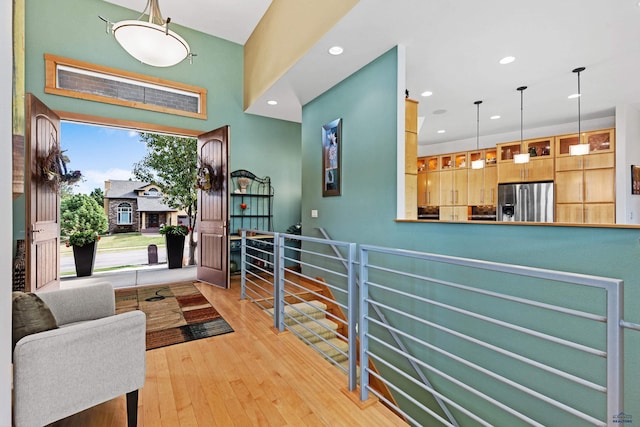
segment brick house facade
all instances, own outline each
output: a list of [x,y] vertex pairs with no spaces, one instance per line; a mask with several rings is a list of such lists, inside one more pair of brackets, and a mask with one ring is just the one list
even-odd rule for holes
[[162,202],[162,191],[158,186],[144,182],[123,180],[107,180],[105,184],[104,208],[108,218],[108,234],[150,231],[157,231],[162,224],[177,224],[183,216],[177,209],[169,207]]

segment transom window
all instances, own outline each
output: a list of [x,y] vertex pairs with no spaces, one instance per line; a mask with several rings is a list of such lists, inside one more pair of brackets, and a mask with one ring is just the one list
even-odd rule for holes
[[130,203],[120,203],[117,208],[117,225],[129,225],[133,223],[132,218],[132,211],[133,213],[132,207]]

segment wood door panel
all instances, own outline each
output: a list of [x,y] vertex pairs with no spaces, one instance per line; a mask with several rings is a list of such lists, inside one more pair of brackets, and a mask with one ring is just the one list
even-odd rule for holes
[[556,189],[556,203],[579,203],[583,202],[583,171],[565,171],[563,172],[557,172],[556,175],[555,185]]
[[26,270],[25,287],[26,291],[35,291],[45,286],[59,284],[60,256],[59,246],[60,242],[59,209],[60,196],[57,188],[49,181],[44,180],[40,173],[40,160],[48,156],[52,151],[60,149],[60,120],[58,116],[32,94],[27,94],[25,98],[25,105],[27,116],[25,131],[26,151],[26,163],[28,169],[25,174],[26,178],[26,225],[26,258],[28,262]]
[[613,169],[595,169],[591,170],[585,170],[584,175],[585,201],[588,202],[615,202],[615,174]]
[[426,201],[428,206],[438,206],[441,204],[440,193],[440,172],[436,171],[432,172],[431,171],[427,173],[427,186]]
[[577,223],[579,224],[584,222],[584,205],[580,203],[581,204],[556,204],[556,217],[555,222],[564,223]]
[[598,224],[615,224],[615,203],[603,203],[601,204],[585,204],[585,223]]
[[592,154],[585,156],[584,163],[584,169],[610,168],[614,168],[615,162],[615,158],[613,153],[606,153],[604,154]]
[[220,235],[204,235],[200,241],[204,252],[212,255],[203,258],[202,262],[202,266],[210,269],[221,270],[224,266],[224,258],[223,254],[224,250],[224,236]]
[[228,191],[228,183],[229,177],[228,160],[229,125],[198,136],[198,154],[201,164],[208,164],[215,170],[211,173],[222,177],[221,185],[213,185],[209,191],[198,190],[198,254],[197,279],[224,288],[229,288],[229,272],[228,263],[229,255],[228,232]]

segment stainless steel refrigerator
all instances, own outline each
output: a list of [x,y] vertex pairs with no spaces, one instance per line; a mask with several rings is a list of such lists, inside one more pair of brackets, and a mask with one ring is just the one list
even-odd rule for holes
[[553,182],[537,182],[533,183],[498,184],[498,193],[497,220],[502,221],[554,222],[554,193]]

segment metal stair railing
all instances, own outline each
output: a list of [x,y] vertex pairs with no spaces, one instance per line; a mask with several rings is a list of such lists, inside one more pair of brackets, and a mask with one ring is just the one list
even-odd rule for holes
[[[241,298],[251,300],[267,311],[271,308],[264,304],[264,295],[268,293],[273,297],[272,311],[274,328],[280,331],[287,329],[296,335],[321,354],[329,361],[347,374],[349,391],[357,389],[357,376],[356,319],[357,295],[355,291],[356,251],[356,244],[283,233],[271,233],[258,230],[242,230],[241,271]],[[325,336],[329,330],[326,323],[314,318],[296,305],[301,304],[313,305],[299,296],[300,292],[309,295],[320,301],[339,307],[347,317],[346,321],[327,310],[323,310],[328,321],[347,331],[346,335],[336,331],[335,335],[348,344],[346,352]],[[327,264],[343,262],[343,258],[325,254],[325,246],[336,246],[344,249],[348,255],[346,260],[347,268],[346,274],[328,267]],[[312,284],[325,287],[337,295],[337,301],[331,300],[321,293],[311,288]],[[342,366],[331,357],[334,352],[347,358],[347,367]],[[302,273],[302,267],[322,274],[324,281]],[[246,233],[272,236],[272,242],[266,242],[263,237],[256,248],[255,237]],[[310,247],[317,246],[317,250],[301,248],[303,243]],[[346,282],[346,289],[336,284]],[[288,264],[297,268],[286,268]],[[311,335],[312,339],[304,336]]]
[[[332,241],[321,228],[324,239],[272,233],[273,244],[254,250],[243,232],[242,271],[243,299],[251,293],[244,285],[265,280],[270,284],[260,286],[273,294],[274,326],[280,330],[287,328],[285,308],[303,300],[291,288],[304,291],[320,299],[325,296],[297,282],[319,283],[336,292],[339,307],[347,312],[349,349],[348,379],[350,391],[356,389],[356,330],[360,343],[359,360],[374,362],[380,372],[370,371],[368,363],[360,363],[360,399],[364,401],[372,394],[393,408],[413,425],[551,425],[582,425],[613,426],[628,421],[622,407],[623,329],[640,331],[640,325],[623,320],[623,284],[620,280],[403,250],[360,245],[357,254],[355,243]],[[588,396],[587,404],[551,389],[539,377]],[[390,401],[369,386],[370,379],[375,379],[393,392],[400,404]],[[325,284],[310,276],[313,271],[334,277]],[[478,354],[506,363],[495,367],[478,358]],[[574,354],[581,362],[567,367],[567,352]],[[301,309],[287,308],[301,318],[309,317]],[[284,268],[287,263],[300,267],[300,273]],[[433,397],[437,405],[425,403],[425,393]],[[564,325],[570,325],[572,336],[563,336]],[[450,280],[452,269],[456,269],[457,283]],[[515,407],[510,399],[516,393],[519,397]],[[537,321],[552,322],[539,328]],[[296,242],[300,247],[292,247],[285,242]],[[519,378],[521,370],[531,377]],[[541,354],[539,347],[551,351]],[[457,345],[465,349],[460,355]]]
[[[359,314],[360,360],[372,360],[429,393],[437,395],[471,423],[488,426],[496,423],[495,418],[487,419],[487,410],[478,412],[477,406],[465,407],[465,401],[477,398],[497,408],[501,419],[511,419],[507,424],[523,423],[533,425],[576,423],[603,426],[616,426],[622,413],[623,380],[622,376],[623,348],[623,284],[621,280],[408,251],[361,245],[359,249],[360,269],[360,309]],[[474,357],[474,353],[492,355],[505,363],[512,363],[524,370],[555,378],[553,382],[602,402],[603,412],[598,408],[572,407],[550,387],[527,378],[526,384],[515,370],[494,368],[482,357]],[[539,300],[473,286],[473,278],[466,284],[447,281],[447,272],[460,268],[469,278],[486,273],[496,277],[497,284],[513,278],[540,289],[536,294]],[[422,425],[415,414],[423,413],[445,425],[449,422],[422,403],[419,397],[411,394],[390,379],[368,371],[367,364],[362,364],[360,398],[366,401],[370,392],[381,398],[367,383],[370,375],[385,383],[414,406],[411,412],[397,408],[411,422]],[[543,289],[557,290],[562,285],[564,292],[579,297],[585,288],[592,289],[603,313],[580,309],[545,301],[540,294]],[[542,361],[543,355],[519,342],[536,342],[554,352],[576,352],[576,357],[598,367],[600,359],[606,360],[602,372],[582,370],[575,366],[565,366],[557,359]],[[412,359],[438,380],[440,389],[449,390],[452,386],[462,391],[448,394],[422,385],[395,365],[397,357]],[[535,325],[525,323],[542,312],[560,319],[566,325],[584,324],[587,329],[580,337],[563,337],[560,330],[537,330]],[[400,334],[414,351],[429,357],[417,358],[392,345],[380,335],[380,328]],[[538,413],[511,407],[504,395],[506,389],[519,394],[533,406],[549,408]],[[377,307],[393,317],[397,326],[390,326],[369,315],[370,307]],[[483,307],[499,305],[504,308],[504,313],[491,313]],[[513,341],[505,344],[494,337],[509,334]],[[464,346],[466,359],[456,353],[457,346]],[[604,325],[603,339],[598,339],[598,325]],[[452,316],[459,320],[452,325],[445,320]],[[544,418],[552,409],[555,419]],[[472,328],[463,328],[468,321],[474,322]],[[598,382],[598,375],[605,378],[605,385]],[[405,307],[410,304],[414,312],[408,313]],[[580,343],[578,339],[595,342]],[[484,383],[497,384],[490,388]]]
[[[434,388],[417,361],[412,357],[408,357],[407,360],[413,370],[418,376],[422,384],[430,388]],[[458,424],[454,416],[441,397],[434,393],[434,397],[438,405],[445,415],[451,426],[458,427]],[[400,337],[400,335],[393,330],[391,328],[389,331],[391,337],[397,346],[406,354],[410,354],[409,351]],[[382,311],[378,306],[373,306],[374,313],[385,325],[389,325],[386,317]],[[326,240],[331,240],[327,231],[321,227],[315,229],[317,229]],[[331,248],[337,257],[343,257],[338,248],[332,245]],[[359,291],[360,286],[358,274],[356,274],[355,283],[356,283],[356,287]],[[343,262],[344,267],[347,268],[346,262]]]

